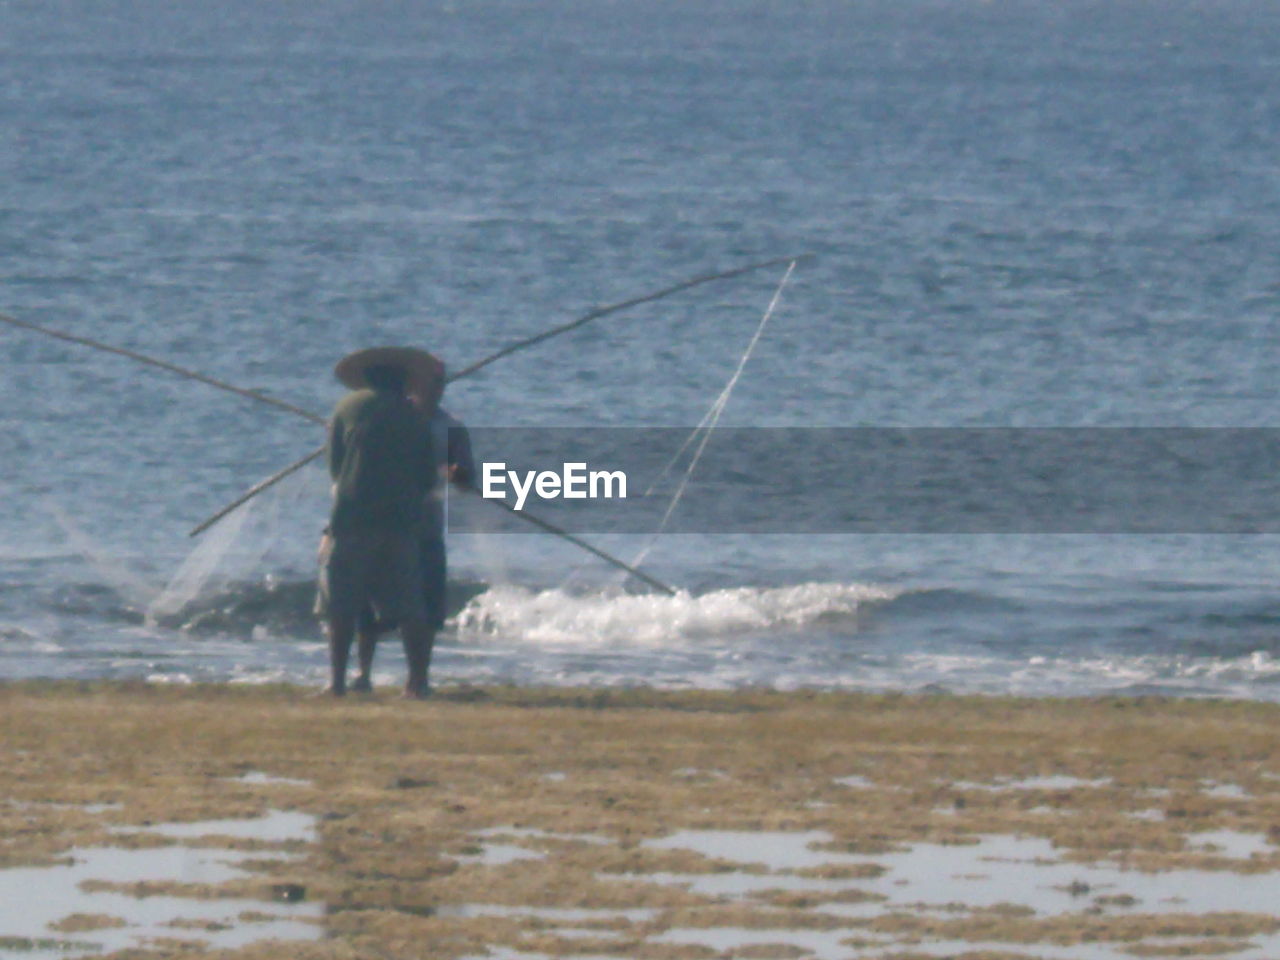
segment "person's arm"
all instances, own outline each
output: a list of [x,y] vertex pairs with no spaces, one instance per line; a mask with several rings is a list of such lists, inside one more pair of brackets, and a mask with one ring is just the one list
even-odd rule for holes
[[473,486],[476,473],[469,433],[460,421],[453,421],[448,432],[448,464],[450,480],[459,486],[468,487]]

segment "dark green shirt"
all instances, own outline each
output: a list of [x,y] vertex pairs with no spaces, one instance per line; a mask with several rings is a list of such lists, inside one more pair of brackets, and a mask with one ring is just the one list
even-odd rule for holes
[[350,393],[337,404],[329,428],[328,458],[330,473],[335,485],[330,528],[336,534],[358,529],[395,529],[416,530],[423,518],[424,498],[436,481],[430,434],[425,420],[409,401],[398,394],[367,389]]

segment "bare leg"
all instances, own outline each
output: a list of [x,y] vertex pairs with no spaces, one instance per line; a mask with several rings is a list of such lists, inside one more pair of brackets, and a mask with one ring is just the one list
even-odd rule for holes
[[429,677],[429,665],[435,636],[435,632],[423,618],[401,623],[401,629],[408,669],[408,676],[404,692],[405,697],[411,699],[424,699],[430,694]]
[[359,671],[358,675],[351,685],[352,691],[367,692],[372,691],[371,676],[372,665],[378,637],[376,632],[367,624],[362,624],[357,631],[357,652]]
[[351,685],[351,691],[372,692],[371,673],[377,643],[380,636],[397,628],[397,621],[378,619],[370,608],[366,608],[356,620],[357,649],[359,676]]
[[350,648],[354,637],[355,625],[354,619],[348,616],[330,616],[328,625],[331,680],[327,692],[335,696],[343,696],[346,691],[346,677]]

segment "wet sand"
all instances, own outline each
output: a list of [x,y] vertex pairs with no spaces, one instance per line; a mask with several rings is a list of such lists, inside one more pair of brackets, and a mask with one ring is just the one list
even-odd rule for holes
[[[180,854],[186,865],[157,876],[106,866],[77,883],[38,935],[0,905],[0,947],[17,956],[78,956],[94,944],[116,958],[635,957],[639,958],[1280,956],[1280,707],[1265,704],[1144,699],[1037,700],[935,696],[446,688],[425,704],[400,701],[391,690],[335,701],[289,687],[39,683],[0,685],[0,874],[38,886],[92,856]],[[143,935],[121,905],[178,904]]]

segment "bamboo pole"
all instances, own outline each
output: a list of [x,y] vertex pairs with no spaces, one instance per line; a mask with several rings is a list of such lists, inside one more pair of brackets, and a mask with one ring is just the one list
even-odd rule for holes
[[[573,320],[507,346],[447,377],[447,383],[472,375],[497,360],[585,325],[590,322],[635,306],[655,301],[709,282],[734,278],[756,270],[785,263],[793,265],[809,258],[807,254],[757,262],[730,270],[699,276],[648,294],[594,309]],[[0,322],[77,345],[85,346],[158,368],[288,412],[314,423],[325,424],[327,419],[309,411],[255,390],[240,387],[176,364],[90,338],[71,334],[0,313]],[[621,569],[668,595],[676,595],[671,587],[552,524],[498,500],[489,501],[519,518],[561,538]],[[242,505],[320,457],[325,450],[322,446],[257,484],[244,494],[192,529],[188,536],[197,536]]]
[[[274,406],[314,422],[325,423],[324,418],[256,391],[238,387],[189,369],[130,350],[113,346],[93,339],[70,334],[1,314],[0,322],[67,342],[114,354]],[[670,596],[676,595],[674,589],[653,577],[543,519],[516,509],[502,501],[490,500],[497,506],[527,522],[563,539],[636,577],[645,583]],[[309,464],[323,454],[325,448],[321,447],[260,483],[190,532],[189,536],[196,536],[259,493]]]
[[127,358],[136,362],[156,367],[176,374],[280,409],[316,423],[325,424],[325,418],[299,407],[255,390],[239,387],[184,367],[127,349],[118,347],[89,338],[70,334],[0,313],[0,322],[74,344],[88,347]]
[[797,264],[809,259],[809,255],[799,255],[792,257],[775,258],[750,264],[730,270],[697,277],[646,295],[594,309],[578,318],[510,345],[466,367],[447,378],[447,383],[469,376],[495,361],[520,350],[573,330],[599,318],[643,304],[655,301],[685,290],[714,281],[728,279],[771,266],[786,264]]
[[[513,515],[590,553],[621,570],[627,572],[648,585],[669,596],[675,596],[676,592],[673,588],[627,563],[601,550],[563,529],[543,519],[520,510],[502,500],[486,498],[486,502],[491,503]],[[466,488],[478,496],[481,494],[472,488]]]

